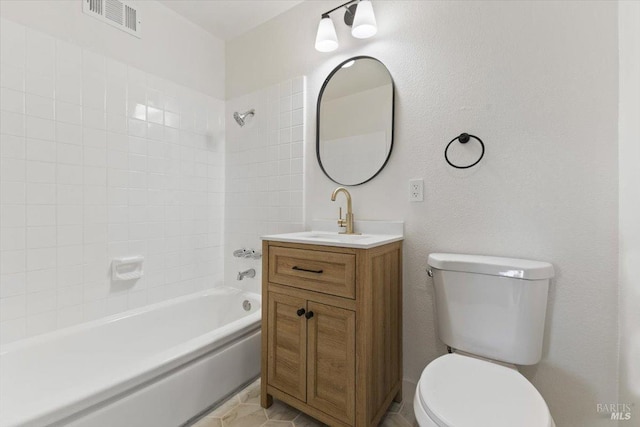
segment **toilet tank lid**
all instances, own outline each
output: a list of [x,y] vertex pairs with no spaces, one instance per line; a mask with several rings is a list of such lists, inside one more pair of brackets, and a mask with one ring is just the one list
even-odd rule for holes
[[428,263],[431,267],[442,270],[475,273],[530,280],[535,280],[548,279],[554,277],[554,269],[552,264],[545,262],[520,259],[464,254],[441,253],[431,253],[428,258]]

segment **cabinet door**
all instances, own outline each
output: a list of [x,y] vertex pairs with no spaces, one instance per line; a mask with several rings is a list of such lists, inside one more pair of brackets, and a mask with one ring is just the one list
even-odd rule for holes
[[307,320],[304,315],[299,315],[297,310],[306,309],[306,300],[277,293],[269,292],[268,299],[268,365],[267,380],[268,384],[304,402],[306,398],[306,346]]
[[308,321],[308,353],[307,404],[316,408],[348,424],[353,424],[355,415],[355,312],[310,301],[307,304],[308,312],[314,314]]

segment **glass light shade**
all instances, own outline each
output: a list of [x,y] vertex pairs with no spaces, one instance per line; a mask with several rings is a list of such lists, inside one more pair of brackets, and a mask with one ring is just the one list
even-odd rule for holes
[[357,7],[352,27],[352,36],[356,38],[362,39],[371,37],[377,33],[377,26],[375,17],[372,6],[371,1],[367,0],[361,0],[357,3]]
[[316,37],[315,45],[315,49],[321,52],[329,52],[334,50],[338,48],[338,42],[335,27],[330,17],[327,16],[322,18],[319,24]]

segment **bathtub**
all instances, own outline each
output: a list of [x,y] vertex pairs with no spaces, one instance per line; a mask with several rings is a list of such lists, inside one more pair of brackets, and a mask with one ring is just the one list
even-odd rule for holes
[[228,287],[205,291],[13,343],[0,348],[0,427],[18,426],[129,427],[174,427],[183,425],[255,378],[260,370],[260,296]]

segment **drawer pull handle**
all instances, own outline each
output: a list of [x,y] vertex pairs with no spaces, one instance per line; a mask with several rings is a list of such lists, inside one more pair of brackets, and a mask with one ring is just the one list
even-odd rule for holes
[[292,269],[292,270],[308,272],[318,274],[324,273],[322,269],[318,270],[313,270],[309,269],[301,268],[297,266],[293,266]]
[[306,311],[304,308],[301,308],[296,311],[296,313],[299,317],[300,316],[304,315]]
[[311,319],[314,315],[313,311],[310,311],[305,314],[306,319]]

